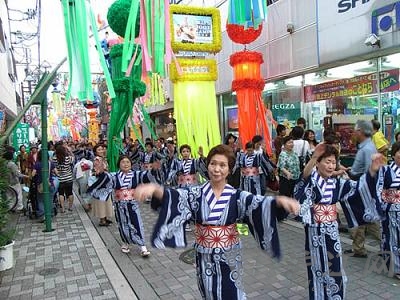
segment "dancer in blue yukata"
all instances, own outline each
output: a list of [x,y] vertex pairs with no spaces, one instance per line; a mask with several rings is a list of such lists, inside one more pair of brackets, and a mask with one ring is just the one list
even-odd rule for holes
[[380,169],[377,177],[377,194],[384,217],[381,223],[382,239],[381,247],[383,258],[387,265],[387,270],[393,272],[392,274],[398,279],[400,279],[400,142],[395,142],[391,148],[391,156],[394,160],[387,166],[385,166]]
[[121,156],[118,161],[119,171],[115,173],[110,173],[106,172],[100,158],[95,160],[94,167],[97,177],[97,181],[92,185],[88,189],[92,196],[100,200],[107,199],[114,190],[115,192],[113,199],[115,210],[115,215],[120,235],[123,242],[120,250],[125,253],[130,253],[129,245],[134,244],[139,245],[142,257],[147,257],[150,253],[145,244],[143,222],[141,217],[138,203],[135,197],[135,188],[140,184],[145,183],[156,182],[155,169],[148,171],[132,171],[132,162],[128,156]]
[[209,181],[200,186],[177,189],[169,189],[156,184],[146,184],[139,186],[136,190],[136,199],[143,200],[152,196],[152,207],[159,209],[159,217],[152,236],[152,245],[158,248],[173,247],[183,247],[187,245],[184,225],[187,220],[192,220],[195,224],[195,232],[196,268],[199,288],[203,299],[246,299],[243,284],[242,256],[241,251],[242,247],[236,227],[236,221],[246,223],[261,248],[276,257],[280,257],[280,252],[275,212],[277,206],[282,206],[286,211],[297,213],[300,205],[293,199],[285,197],[277,197],[254,195],[244,191],[237,190],[226,183],[227,176],[233,169],[236,159],[231,147],[224,145],[219,145],[211,149],[207,157],[207,166]]
[[294,197],[301,202],[300,213],[305,229],[305,247],[309,286],[309,299],[331,299],[340,300],[345,298],[345,291],[347,279],[342,266],[342,250],[338,228],[336,208],[336,204],[339,200],[350,228],[380,220],[380,214],[378,214],[378,203],[375,195],[376,189],[374,185],[376,173],[383,164],[382,156],[376,153],[371,157],[372,161],[369,171],[357,181],[332,177],[335,171],[338,158],[338,152],[336,148],[327,144],[320,144],[316,148],[311,159],[304,169],[302,178],[295,186]]
[[241,170],[240,189],[244,190],[256,195],[264,195],[266,191],[266,187],[261,184],[260,168],[267,177],[272,173],[276,167],[274,163],[271,162],[265,152],[259,153],[254,153],[254,145],[252,142],[248,142],[245,147],[247,152],[243,153],[238,153],[237,160],[235,168],[240,168]]

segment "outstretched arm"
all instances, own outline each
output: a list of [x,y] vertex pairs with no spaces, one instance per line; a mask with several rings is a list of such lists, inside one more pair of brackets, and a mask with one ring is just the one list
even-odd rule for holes
[[135,190],[135,199],[139,201],[143,201],[146,199],[152,198],[153,197],[159,199],[157,200],[161,200],[163,197],[164,192],[164,188],[161,186],[157,184],[153,183],[149,183],[147,184],[142,184],[138,186]]

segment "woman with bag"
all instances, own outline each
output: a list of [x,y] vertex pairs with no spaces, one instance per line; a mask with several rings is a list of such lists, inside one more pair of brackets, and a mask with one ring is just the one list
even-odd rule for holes
[[[44,222],[44,205],[43,190],[42,169],[42,165],[41,156],[42,150],[39,150],[37,160],[33,166],[32,175],[32,179],[33,183],[32,188],[36,190],[36,202],[37,200],[36,216],[39,220],[39,222]],[[53,199],[55,193],[54,176],[55,168],[55,164],[50,161],[48,162],[49,168],[49,199]]]
[[301,174],[300,169],[299,160],[297,154],[293,151],[294,146],[294,142],[291,136],[287,136],[282,139],[283,145],[283,149],[280,154],[277,165],[279,177],[279,194],[284,195],[289,197],[293,197],[293,193],[295,185]]
[[64,204],[65,200],[68,200],[68,210],[72,212],[73,200],[73,193],[72,189],[73,183],[73,165],[74,161],[72,156],[69,154],[69,150],[62,144],[56,145],[55,157],[56,155],[56,173],[59,179],[59,185],[58,189],[59,197],[59,202],[61,209],[62,214],[65,212],[65,208]]
[[310,146],[308,142],[309,141],[303,140],[304,133],[304,129],[300,126],[295,126],[292,130],[290,134],[293,140],[293,150],[296,154],[298,158],[299,162],[300,171],[302,172],[306,164],[307,164],[310,150]]

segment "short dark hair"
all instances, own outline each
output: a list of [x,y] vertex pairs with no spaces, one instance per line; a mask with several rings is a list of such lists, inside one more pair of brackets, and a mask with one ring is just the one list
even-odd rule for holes
[[299,119],[298,117],[296,124],[299,125],[301,124],[305,126],[306,125],[306,121],[305,118],[301,117]]
[[207,156],[207,168],[213,156],[218,155],[224,155],[228,160],[228,162],[229,170],[232,171],[235,165],[236,159],[235,155],[231,147],[221,144],[216,146],[211,149]]
[[381,126],[379,121],[377,120],[372,120],[371,122],[374,130],[379,130]]
[[396,142],[392,145],[391,149],[391,153],[392,159],[399,150],[400,152],[400,142]]
[[395,136],[395,140],[397,141],[399,134],[400,136],[400,131],[396,133]]
[[252,138],[252,142],[255,144],[261,142],[263,139],[264,138],[260,135],[256,135]]
[[130,157],[126,155],[122,155],[120,156],[119,157],[117,163],[118,169],[120,166],[120,162],[124,159],[128,159],[130,162],[132,166],[132,161]]
[[184,144],[182,145],[181,145],[179,149],[179,153],[182,154],[182,152],[184,149],[188,149],[191,153],[191,148],[188,144]]
[[334,155],[336,160],[338,160],[339,154],[337,149],[333,146],[329,144],[325,144],[325,150],[322,154],[317,160],[319,162],[323,159],[330,156]]
[[286,130],[286,127],[284,125],[280,124],[278,124],[276,128],[276,131],[278,135],[285,130]]
[[294,140],[301,139],[303,138],[304,133],[304,129],[300,126],[294,126],[290,134]]
[[282,141],[282,145],[285,145],[288,141],[293,140],[293,137],[289,135],[284,137],[283,137]]
[[247,142],[245,146],[245,149],[250,149],[250,148],[254,149],[254,144],[251,142]]
[[145,143],[145,147],[149,145],[150,146],[153,148],[154,146],[152,142],[150,141],[146,141]]

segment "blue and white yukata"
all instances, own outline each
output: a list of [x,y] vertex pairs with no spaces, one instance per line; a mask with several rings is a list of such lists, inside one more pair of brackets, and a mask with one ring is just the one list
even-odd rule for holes
[[336,210],[336,204],[339,200],[350,228],[380,220],[377,208],[377,200],[375,196],[374,178],[368,173],[364,175],[357,181],[334,178],[323,179],[316,170],[307,178],[302,178],[295,187],[294,193],[295,197],[301,204],[300,213],[305,229],[305,250],[309,284],[309,299],[319,300],[323,299],[340,300],[345,298],[345,291],[347,279],[342,266],[342,249],[339,235]]
[[115,209],[115,215],[120,235],[123,242],[127,244],[135,244],[141,246],[145,246],[143,223],[140,213],[138,202],[134,197],[134,189],[140,184],[145,183],[156,182],[156,179],[150,171],[130,171],[126,173],[119,171],[115,173],[104,173],[100,174],[97,181],[89,188],[91,193],[95,198],[97,194],[110,195],[115,189],[115,194],[113,198]]
[[[389,165],[381,168],[378,173],[377,180],[377,197],[379,200],[381,209],[383,213],[383,219],[381,223],[382,239],[381,247],[383,258],[387,265],[388,271],[393,271],[394,274],[400,274],[400,167],[393,162]],[[393,265],[391,269],[391,264]]]
[[208,175],[205,158],[193,159],[191,158],[186,160],[182,159],[174,158],[169,167],[169,173],[167,181],[170,182],[176,182],[178,187],[182,188],[183,187],[187,187],[195,185],[198,185],[198,173],[206,179]]
[[236,190],[227,183],[219,199],[216,198],[209,182],[200,186],[176,189],[165,188],[162,201],[152,198],[152,207],[156,209],[161,207],[159,215],[152,238],[152,245],[158,248],[173,247],[183,247],[187,245],[184,225],[189,219],[195,222],[195,241],[194,246],[196,253],[196,269],[199,288],[203,299],[247,299],[243,287],[243,277],[241,243],[236,228],[236,222],[242,222],[248,225],[260,248],[268,252],[273,256],[279,257],[280,253],[275,211],[275,198],[269,197],[257,196],[244,191]]
[[262,153],[254,153],[250,155],[246,153],[238,153],[236,164],[234,172],[236,168],[241,168],[240,189],[244,190],[256,195],[264,195],[266,191],[266,187],[261,185],[261,176],[259,171],[261,167],[261,169],[268,178],[270,173],[276,168],[275,164],[270,161],[266,154]]

